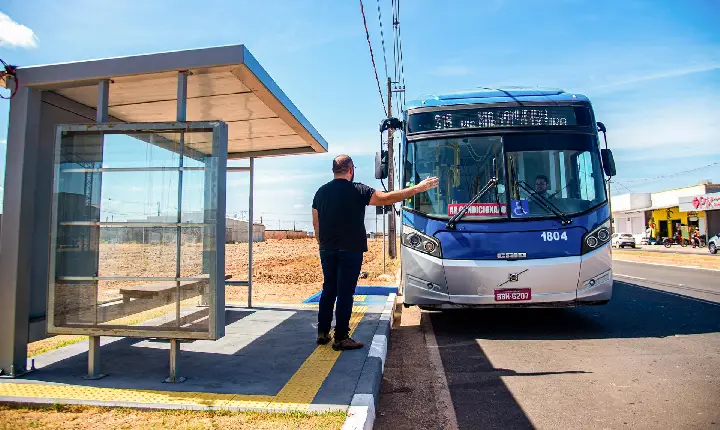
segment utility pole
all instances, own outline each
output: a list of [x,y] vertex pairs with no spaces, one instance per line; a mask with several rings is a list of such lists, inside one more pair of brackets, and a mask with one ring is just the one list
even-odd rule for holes
[[611,200],[612,196],[611,191],[611,178],[608,178],[607,183],[608,202],[609,206],[610,214],[610,218],[611,224],[610,229],[611,235],[614,234],[615,230],[615,220],[614,215],[612,211],[612,205]]
[[[396,221],[394,211],[394,205],[391,205],[392,209],[388,221],[388,254],[391,259],[395,259],[397,255],[396,250]],[[393,130],[391,127],[388,131],[388,191],[392,192],[394,189],[394,161],[393,138]],[[387,111],[388,118],[392,118],[392,82],[390,77],[387,78],[387,92],[388,102],[387,106],[388,112]]]
[[[374,239],[377,240],[378,226],[378,218],[377,211],[376,209],[375,220],[375,228],[374,232],[375,236]],[[383,250],[383,254],[385,252],[384,248]]]

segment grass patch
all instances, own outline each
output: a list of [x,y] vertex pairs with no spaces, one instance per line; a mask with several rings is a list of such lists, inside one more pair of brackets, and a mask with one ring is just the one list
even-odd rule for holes
[[109,408],[73,405],[44,405],[0,405],[0,430],[41,428],[48,429],[85,429],[108,428],[131,429],[216,429],[220,428],[247,429],[337,429],[341,428],[347,415],[345,412],[311,413],[294,412],[280,413],[214,411],[167,410],[153,411],[124,408]]
[[36,356],[59,348],[77,343],[87,339],[87,336],[65,335],[57,335],[49,338],[34,342],[28,344],[28,351],[27,356],[30,357]]

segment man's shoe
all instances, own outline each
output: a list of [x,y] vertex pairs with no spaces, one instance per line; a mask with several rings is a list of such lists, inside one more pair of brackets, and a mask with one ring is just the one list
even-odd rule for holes
[[338,351],[353,350],[362,348],[365,345],[361,342],[357,342],[349,337],[347,337],[339,341],[336,339],[332,346],[332,350]]
[[320,345],[324,345],[328,344],[331,340],[329,333],[324,333],[320,332],[322,333],[318,333],[317,340],[317,344]]

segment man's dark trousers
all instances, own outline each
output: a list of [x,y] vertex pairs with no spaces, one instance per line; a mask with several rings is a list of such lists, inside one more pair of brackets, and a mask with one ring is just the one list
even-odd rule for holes
[[324,278],[323,288],[319,303],[318,332],[328,333],[331,328],[333,313],[333,306],[337,300],[335,315],[336,323],[334,336],[336,340],[341,340],[349,336],[349,323],[352,311],[353,298],[363,259],[363,252],[321,249],[320,252],[321,262]]

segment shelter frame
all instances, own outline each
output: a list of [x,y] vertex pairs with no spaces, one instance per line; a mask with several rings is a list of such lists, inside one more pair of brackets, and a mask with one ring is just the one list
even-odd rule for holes
[[[249,159],[249,167],[229,167],[228,171],[244,170],[250,173],[250,210],[252,215],[254,158],[295,154],[327,153],[328,144],[243,44],[36,66],[17,67],[19,87],[10,104],[4,199],[4,211],[0,235],[0,327],[0,375],[15,377],[23,374],[28,368],[27,345],[46,336],[53,178],[53,154],[57,124],[116,123],[210,121],[222,121],[228,124],[227,159]],[[252,255],[250,251],[249,281],[228,281],[227,285],[242,285],[252,289]],[[91,336],[90,359],[96,356],[100,345],[98,336]],[[252,228],[248,228],[249,244],[252,250]],[[100,373],[97,367],[88,369],[90,374]],[[13,78],[4,84],[14,86]]]
[[[224,335],[224,271],[225,197],[227,128],[223,121],[209,122],[137,123],[113,123],[58,125],[57,130],[55,154],[55,174],[53,198],[50,265],[48,285],[47,332],[51,334],[139,337],[175,339],[216,339]],[[94,282],[107,280],[134,281],[172,281],[177,283],[177,292],[175,296],[176,312],[179,321],[180,311],[180,281],[205,281],[205,278],[180,276],[181,228],[198,227],[206,231],[204,237],[213,238],[213,252],[203,252],[203,271],[207,270],[209,275],[209,290],[203,298],[209,309],[209,331],[163,330],[135,329],[131,326],[61,325],[56,323],[55,305],[57,276],[55,270],[57,259],[58,196],[61,170],[59,161],[63,136],[71,133],[98,134],[101,138],[109,134],[120,134],[151,133],[156,136],[178,131],[181,138],[178,146],[180,165],[185,156],[200,159],[208,155],[212,156],[210,165],[205,167],[162,167],[166,171],[177,171],[179,176],[177,222],[150,222],[144,223],[128,222],[75,221],[61,223],[68,226],[109,227],[131,227],[139,225],[146,227],[173,227],[177,228],[175,259],[177,266],[176,277],[149,276],[63,276],[61,280],[71,282]],[[182,213],[182,172],[204,170],[206,179],[205,188],[205,215],[213,222],[195,223],[183,223],[180,217]],[[186,148],[183,142],[185,135],[194,132],[212,132],[212,150],[210,155]],[[153,168],[106,168],[65,169],[66,172],[103,172],[152,171]],[[97,304],[97,290],[94,299]]]

